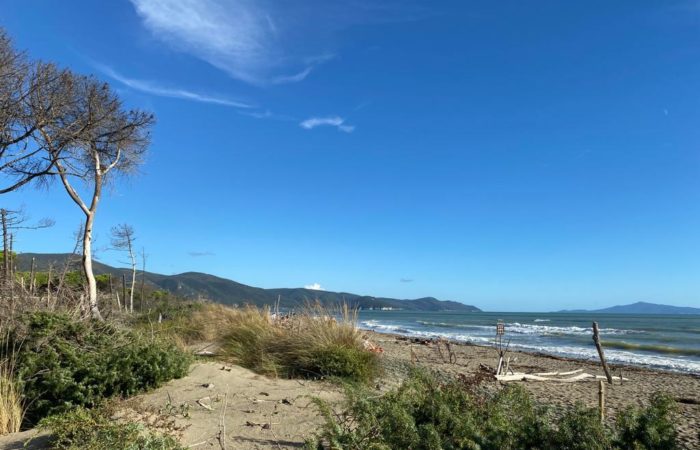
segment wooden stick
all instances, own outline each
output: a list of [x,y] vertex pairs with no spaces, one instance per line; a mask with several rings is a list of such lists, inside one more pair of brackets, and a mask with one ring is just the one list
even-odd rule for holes
[[613,380],[606,362],[602,346],[601,345],[599,335],[599,328],[597,322],[593,322],[592,327],[593,325],[593,340],[596,346],[602,365],[604,371],[609,384],[613,384]]
[[600,420],[602,424],[605,420],[605,386],[603,380],[599,380],[599,392],[598,394]]

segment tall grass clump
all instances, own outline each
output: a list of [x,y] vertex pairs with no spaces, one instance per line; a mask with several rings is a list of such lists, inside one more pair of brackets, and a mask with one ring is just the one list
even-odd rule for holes
[[[113,324],[92,320],[78,321],[64,314],[44,312],[34,312],[21,315],[3,339],[0,352],[14,349],[14,369],[26,400],[26,420],[30,425],[47,416],[68,411],[77,406],[91,407],[112,396],[128,396],[159,386],[170,379],[183,377],[189,368],[190,357],[168,341],[157,339],[118,327]],[[0,358],[8,356],[0,353]]]
[[[219,304],[196,302],[198,303],[181,302],[175,306],[162,311],[156,311],[153,317],[142,318],[140,324],[143,329],[149,332],[152,327],[160,335],[175,341],[182,347],[187,347],[194,344],[217,342],[222,336],[237,320],[238,310]],[[156,323],[159,313],[163,319],[161,323]]]
[[644,410],[629,410],[623,419],[618,417],[617,424],[602,425],[596,410],[578,406],[558,415],[536,403],[525,389],[514,384],[493,394],[458,381],[441,381],[432,373],[416,370],[402,385],[382,396],[356,386],[349,388],[345,410],[338,413],[322,400],[315,400],[326,422],[317,436],[307,442],[307,449],[362,450],[389,450],[393,449],[436,450],[468,449],[481,450],[511,450],[528,449],[551,450],[672,450],[678,448],[672,430],[672,412],[665,400],[655,400]]
[[15,377],[12,361],[11,359],[0,360],[0,436],[19,431],[24,417],[24,404],[20,387]]
[[230,357],[238,363],[255,371],[276,376],[317,378],[326,377],[337,377],[356,382],[367,382],[377,375],[380,366],[377,355],[365,349],[362,335],[356,326],[356,311],[344,307],[336,313],[317,304],[308,306],[298,313],[282,317],[272,317],[269,310],[250,307],[237,310],[237,314],[230,317],[231,322],[221,340],[221,350],[224,356]]

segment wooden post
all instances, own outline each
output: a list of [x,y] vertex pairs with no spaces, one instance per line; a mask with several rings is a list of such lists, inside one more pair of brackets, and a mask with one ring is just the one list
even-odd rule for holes
[[[122,297],[125,301],[125,306],[126,304],[126,297],[127,299],[126,292],[126,281],[125,274],[122,274]],[[134,310],[130,311],[133,312],[133,311]]]
[[599,391],[598,396],[599,404],[599,408],[600,420],[602,424],[605,420],[605,386],[603,380],[599,380]]
[[50,308],[51,304],[51,286],[52,268],[52,264],[49,264],[48,270],[47,281],[47,307]]
[[35,292],[35,278],[36,262],[35,257],[32,257],[31,264],[29,283],[29,287],[30,295],[34,296]]
[[606,362],[602,346],[601,345],[599,335],[599,328],[597,322],[593,322],[592,327],[593,325],[593,340],[596,346],[603,368],[604,372],[609,384],[613,384],[613,380]]

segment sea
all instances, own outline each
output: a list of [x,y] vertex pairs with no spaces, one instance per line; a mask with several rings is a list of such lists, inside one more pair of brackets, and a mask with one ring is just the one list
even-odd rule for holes
[[700,315],[656,315],[565,313],[427,312],[403,311],[359,311],[359,326],[364,329],[413,337],[428,338],[444,337],[451,340],[482,345],[494,345],[497,322],[502,321],[505,328],[504,343],[508,343],[511,349],[542,353],[585,360],[599,360],[592,338],[592,321],[598,321],[606,358],[612,364],[632,365],[688,373],[700,374]]

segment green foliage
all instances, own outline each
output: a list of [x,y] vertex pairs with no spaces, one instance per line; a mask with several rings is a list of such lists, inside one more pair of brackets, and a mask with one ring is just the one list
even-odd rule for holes
[[552,443],[554,448],[559,448],[563,450],[604,450],[613,448],[612,445],[610,432],[603,425],[600,420],[600,416],[598,411],[594,409],[585,408],[581,405],[578,405],[573,409],[568,410],[559,421],[558,428],[552,436]]
[[65,315],[43,312],[35,312],[21,317],[18,323],[8,335],[9,342],[3,343],[2,348],[21,348],[15,355],[16,372],[27,400],[28,410],[25,417],[31,423],[49,415],[66,411],[76,406],[94,406],[104,398],[119,395],[127,396],[158,386],[171,379],[185,376],[191,358],[169,342],[149,339],[139,334],[119,329],[108,323],[96,321],[77,322]]
[[51,432],[51,448],[58,450],[179,450],[184,449],[175,439],[169,436],[162,436],[146,431],[142,425],[135,423],[124,423],[112,420],[106,412],[100,409],[90,410],[80,407],[62,414],[51,416],[42,420],[39,426]]
[[658,394],[653,397],[649,407],[642,410],[634,408],[629,408],[619,415],[617,422],[618,432],[617,445],[621,448],[636,450],[647,449],[668,450],[677,449],[676,440],[677,434],[671,414],[675,411],[675,405],[673,399],[667,396]]
[[[3,264],[4,264],[5,256],[5,252],[2,250],[0,250],[0,265]],[[17,254],[16,252],[11,252],[10,251],[9,256],[10,261],[12,261],[16,260]]]
[[[309,357],[300,359],[300,367],[296,368],[296,371],[302,374],[319,374],[323,376],[339,377],[345,379],[359,381],[366,381],[371,379],[377,374],[378,368],[378,361],[376,355],[357,346],[348,346],[337,344],[333,344],[315,349],[311,352]],[[294,362],[290,362],[291,367]]]
[[528,449],[551,450],[608,450],[677,449],[671,419],[670,400],[658,396],[648,408],[641,411],[630,410],[618,419],[618,429],[601,424],[597,411],[579,406],[557,415],[536,404],[524,388],[514,385],[508,386],[494,394],[479,391],[458,381],[441,382],[433,374],[417,370],[399,387],[380,397],[364,389],[348,388],[347,410],[337,415],[323,400],[315,400],[325,420],[318,437],[307,442],[308,449],[361,450],[367,449],[378,450],[402,449],[423,450],[505,450]]

